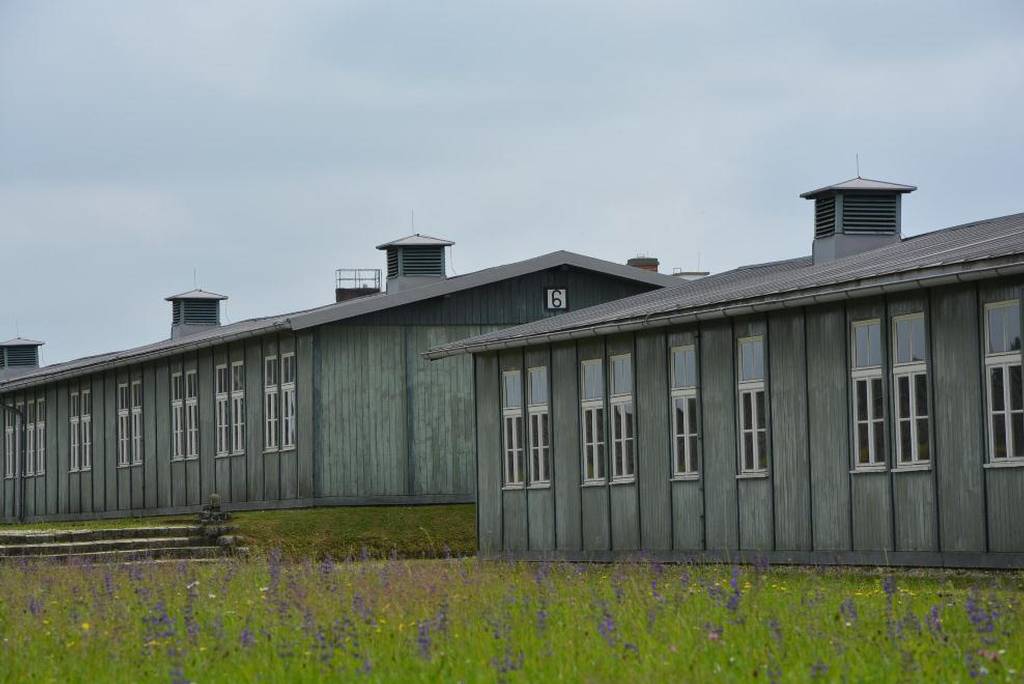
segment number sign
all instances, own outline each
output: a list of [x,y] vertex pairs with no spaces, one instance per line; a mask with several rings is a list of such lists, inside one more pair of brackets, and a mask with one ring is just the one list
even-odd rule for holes
[[546,288],[546,310],[563,310],[567,309],[567,288]]

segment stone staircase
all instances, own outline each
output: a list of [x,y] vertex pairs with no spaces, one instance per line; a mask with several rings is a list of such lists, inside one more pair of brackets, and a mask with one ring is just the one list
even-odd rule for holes
[[0,563],[15,560],[33,560],[55,562],[94,562],[111,563],[170,560],[211,561],[227,556],[246,553],[247,549],[239,545],[240,538],[234,534],[234,528],[226,524],[173,525],[104,529],[0,532]]

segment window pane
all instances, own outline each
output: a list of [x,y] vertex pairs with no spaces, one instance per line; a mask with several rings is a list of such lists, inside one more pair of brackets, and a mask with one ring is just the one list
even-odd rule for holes
[[583,362],[583,400],[596,400],[603,398],[603,368],[600,361]]
[[584,413],[585,435],[585,442],[590,443],[594,442],[594,410],[588,410]]
[[912,447],[911,422],[908,420],[902,420],[897,422],[899,445],[900,443],[900,458],[901,462],[909,462],[912,458]]
[[749,471],[754,469],[753,460],[753,437],[752,433],[748,432],[743,434],[744,444],[744,469]]
[[763,341],[760,339],[743,340],[740,344],[741,352],[740,356],[741,360],[741,380],[743,381],[763,379],[764,375]]
[[764,430],[760,430],[757,434],[758,451],[757,470],[765,470],[767,466],[767,432]]
[[991,409],[994,411],[1001,411],[1005,410],[1003,379],[1003,369],[1000,367],[995,367],[990,369],[991,389]]
[[883,399],[883,387],[881,378],[874,378],[871,380],[872,386],[872,391],[873,419],[879,419],[883,418],[883,412],[884,408]]
[[927,376],[922,373],[914,376],[915,394],[916,416],[928,416],[928,405]]
[[906,363],[911,361],[911,327],[912,319],[899,319],[895,321],[895,329],[896,363]]
[[690,432],[695,434],[697,431],[697,402],[695,398],[690,398],[687,400],[689,417],[689,426]]
[[1016,458],[1024,456],[1024,414],[1016,413],[1011,415],[1013,454]]
[[916,361],[925,361],[927,358],[927,350],[924,321],[923,317],[911,319],[910,323],[912,329],[911,360]]
[[521,406],[521,390],[520,373],[517,371],[503,373],[503,406],[506,408],[517,408]]
[[988,326],[988,349],[989,353],[997,353],[1005,351],[1005,334],[1003,320],[1003,307],[989,308],[987,312]]
[[910,378],[907,376],[901,376],[897,378],[897,418],[904,418],[909,417],[911,412],[910,407]]
[[885,434],[883,422],[875,422],[873,425],[874,439],[875,463],[881,463],[885,462]]
[[1020,320],[1019,305],[1015,303],[1010,307],[1008,307],[1005,323],[1005,330],[1008,350],[1017,351],[1021,350],[1021,343]]
[[676,450],[676,463],[675,468],[677,472],[686,472],[685,455],[685,449],[686,437],[677,437],[675,442]]
[[926,461],[930,459],[929,446],[930,445],[928,419],[926,418],[919,418],[917,421],[917,444],[918,452],[917,456],[919,460]]
[[864,420],[868,419],[867,410],[868,401],[867,396],[867,381],[863,380],[856,381],[856,420]]
[[881,365],[880,335],[880,324],[876,322],[855,325],[855,356],[854,363],[855,367],[869,367]]
[[868,353],[868,331],[867,326],[855,326],[855,350],[854,367],[863,367],[867,365]]
[[618,395],[632,393],[632,367],[630,355],[614,357],[612,360],[612,393]]
[[998,414],[992,416],[993,434],[993,458],[1005,458],[1007,455],[1006,438],[1006,428],[1004,415]]
[[691,387],[696,385],[696,364],[695,351],[692,349],[677,349],[673,351],[673,388]]
[[617,404],[612,406],[612,426],[613,430],[612,435],[613,439],[617,440],[623,438],[623,406]]
[[625,419],[626,423],[625,428],[625,436],[630,439],[634,438],[634,426],[635,422],[634,409],[632,401],[624,406]]
[[1022,400],[1024,400],[1024,396],[1022,396],[1021,371],[1021,366],[1015,365],[1009,367],[1010,385],[1010,408],[1013,410],[1022,410]]
[[751,393],[745,391],[742,395],[742,429],[750,429],[752,425]]
[[598,478],[605,478],[605,450],[604,443],[602,442],[596,446],[596,473]]
[[756,407],[757,425],[760,429],[766,427],[765,402],[763,390],[760,390],[755,393]]
[[547,370],[545,366],[540,368],[534,368],[529,370],[529,403],[533,405],[539,405],[548,403],[548,393]]
[[594,464],[594,450],[593,446],[585,446],[585,475],[586,479],[595,479]]
[[631,440],[625,443],[625,447],[626,469],[625,474],[630,475],[630,476],[635,474],[635,463],[634,442]]
[[549,415],[545,413],[540,415],[541,427],[541,444],[546,447],[550,445],[549,426]]
[[689,445],[690,449],[689,454],[689,459],[688,470],[695,473],[697,469],[697,437],[692,435],[689,439]]
[[684,405],[686,401],[685,399],[676,399],[674,402],[674,429],[676,435],[685,434],[685,409]]

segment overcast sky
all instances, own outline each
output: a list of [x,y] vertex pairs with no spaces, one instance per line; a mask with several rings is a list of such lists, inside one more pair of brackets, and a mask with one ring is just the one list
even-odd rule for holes
[[460,273],[564,248],[620,262],[640,252],[660,257],[664,269],[701,267],[712,270],[809,253],[812,208],[799,192],[854,176],[857,152],[863,176],[919,185],[904,202],[905,235],[1024,210],[1024,2],[1001,2],[641,2],[352,2],[0,0],[0,339],[16,334],[42,339],[45,364],[166,338],[171,314],[163,297],[194,285],[225,294],[230,321],[333,302],[334,268],[383,266],[376,244],[409,233],[412,210],[417,231],[455,240],[453,267]]

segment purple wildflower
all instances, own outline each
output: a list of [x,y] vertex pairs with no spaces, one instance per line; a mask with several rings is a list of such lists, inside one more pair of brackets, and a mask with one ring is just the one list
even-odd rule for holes
[[327,579],[333,575],[335,567],[332,559],[330,555],[326,555],[320,564],[320,574]]
[[240,636],[240,643],[243,648],[249,648],[255,644],[255,637],[248,623],[247,623],[243,629]]
[[770,631],[772,635],[776,642],[781,644],[783,636],[782,632],[781,625],[777,619],[773,617],[769,620],[768,625]]
[[990,633],[994,631],[995,627],[995,620],[998,614],[995,610],[988,611],[983,607],[979,601],[976,589],[972,588],[969,592],[965,605],[966,612],[971,623],[979,633]]
[[432,644],[430,634],[430,621],[421,621],[418,625],[418,630],[417,643],[419,647],[420,656],[425,659],[430,659],[430,652]]
[[144,622],[150,627],[150,637],[146,641],[158,638],[169,638],[174,636],[175,631],[174,624],[167,611],[163,601],[158,601],[155,605],[151,614],[144,618]]
[[43,611],[44,605],[43,601],[33,596],[29,599],[28,605],[28,609],[31,614],[35,617],[39,617]]
[[732,574],[729,585],[732,592],[727,602],[726,606],[729,610],[734,612],[738,609],[741,595],[741,590],[739,584],[739,566],[734,566],[732,570]]
[[811,668],[810,673],[812,678],[823,677],[827,675],[829,667],[822,661],[818,660]]
[[858,612],[852,598],[846,598],[840,606],[840,613],[847,623],[851,624],[856,623],[858,616]]
[[548,617],[548,612],[542,608],[537,611],[536,620],[537,628],[538,632],[542,632],[546,629]]
[[500,659],[496,657],[492,659],[492,664],[499,674],[503,675],[513,671],[522,669],[525,660],[524,653],[520,650],[514,658],[510,651],[506,650],[505,654]]
[[600,634],[605,640],[609,646],[613,646],[615,642],[615,638],[616,624],[614,618],[606,609],[598,626],[598,630]]
[[894,579],[891,575],[884,578],[882,583],[883,589],[891,605],[891,603],[894,595],[896,591],[896,584]]
[[938,605],[933,605],[930,610],[926,618],[926,622],[930,631],[934,636],[938,637],[942,636],[942,623]]

